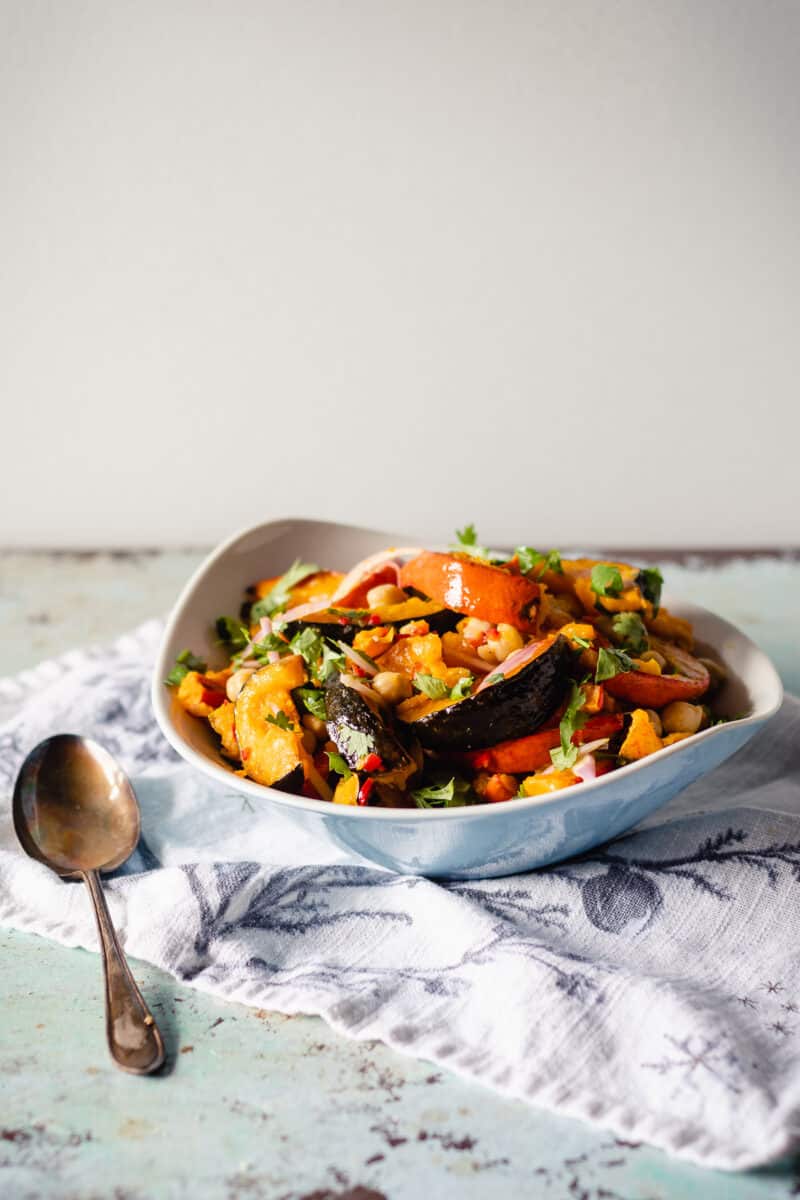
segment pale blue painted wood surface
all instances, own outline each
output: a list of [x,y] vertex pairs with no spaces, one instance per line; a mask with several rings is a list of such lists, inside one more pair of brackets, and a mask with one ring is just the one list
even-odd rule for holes
[[[791,1164],[760,1173],[732,1176],[698,1170],[644,1147],[620,1144],[611,1135],[498,1097],[425,1064],[404,1059],[378,1044],[346,1042],[317,1019],[284,1017],[221,1002],[194,992],[141,963],[135,971],[164,1027],[172,1071],[161,1079],[140,1080],[123,1076],[110,1065],[104,1045],[99,960],[86,952],[61,948],[31,936],[0,930],[0,971],[3,1019],[0,1029],[0,1198],[68,1197],[72,1200],[156,1200],[169,1197],[224,1197],[236,1200],[404,1200],[408,1197],[546,1197],[555,1200],[656,1200],[660,1197],[701,1197],[705,1200],[771,1200],[800,1194],[800,1175]],[[129,559],[9,555],[0,561],[0,672],[6,673],[81,642],[106,638],[166,607],[197,555],[175,554]],[[714,571],[678,566],[668,570],[674,589],[731,617],[772,653],[788,685],[800,692],[800,563],[732,563]]]

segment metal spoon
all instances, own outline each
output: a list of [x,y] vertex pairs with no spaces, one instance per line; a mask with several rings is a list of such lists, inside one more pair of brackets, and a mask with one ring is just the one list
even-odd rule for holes
[[99,873],[120,867],[136,847],[140,830],[139,808],[130,781],[110,754],[94,741],[67,733],[45,739],[28,755],[18,775],[13,796],[13,816],[16,833],[25,852],[65,878],[83,879],[92,897],[102,951],[105,981],[106,1029],[109,1049],[117,1067],[135,1074],[147,1074],[159,1068],[165,1059],[162,1036],[134,981],[112,923],[102,890]]

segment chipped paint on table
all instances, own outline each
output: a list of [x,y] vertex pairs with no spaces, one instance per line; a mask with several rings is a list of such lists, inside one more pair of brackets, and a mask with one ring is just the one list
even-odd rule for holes
[[[800,1195],[800,1173],[790,1164],[740,1176],[703,1171],[582,1124],[501,1097],[424,1063],[401,1058],[381,1044],[345,1041],[316,1018],[292,1018],[219,1001],[191,990],[143,963],[133,967],[164,1032],[170,1060],[162,1077],[145,1079],[126,1076],[112,1068],[105,1049],[99,960],[82,950],[67,950],[30,935],[0,930],[3,1021],[0,1036],[0,1195],[3,1199],[138,1200],[220,1197],[237,1200],[406,1200],[424,1188],[431,1197],[542,1197],[569,1200],[654,1200],[665,1197],[701,1197],[705,1200],[761,1200]],[[0,559],[0,673],[8,673],[81,642],[104,640],[167,606],[200,554],[188,552],[123,556],[7,555]],[[675,591],[694,596],[749,630],[774,656],[789,686],[800,691],[800,617],[794,601],[800,581],[798,561],[737,561],[711,569],[689,564],[669,570]]]

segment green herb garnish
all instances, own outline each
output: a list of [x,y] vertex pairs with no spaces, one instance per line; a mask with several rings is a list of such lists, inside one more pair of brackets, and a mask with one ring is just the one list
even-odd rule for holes
[[340,749],[344,750],[348,760],[356,764],[362,762],[373,750],[373,740],[370,735],[349,726],[341,726],[337,729],[336,740],[340,745]]
[[415,688],[433,700],[438,700],[450,696],[450,689],[445,681],[429,674],[419,673],[413,677],[413,684]]
[[615,615],[612,622],[613,635],[617,643],[632,654],[639,655],[648,649],[648,635],[642,619],[637,613],[629,612],[622,612]]
[[299,699],[307,712],[322,721],[327,721],[327,713],[324,692],[320,689],[304,686],[294,690],[293,695]]
[[176,657],[175,664],[164,681],[168,686],[177,686],[189,672],[194,671],[202,672],[206,670],[207,663],[195,656],[190,650],[184,650]]
[[350,769],[342,756],[338,752],[326,751],[330,769],[341,776],[345,780],[349,778],[353,773]]
[[635,665],[629,655],[622,650],[602,647],[599,651],[594,681],[598,683],[622,673],[635,670]]
[[458,776],[454,776],[446,781],[433,783],[428,786],[413,790],[410,794],[419,808],[442,808],[468,805],[476,802],[476,798],[469,783]]
[[289,645],[286,640],[273,631],[261,637],[258,641],[253,642],[251,646],[251,653],[254,658],[259,659],[264,659],[272,652],[277,652],[282,655],[290,653]]
[[486,677],[486,684],[492,686],[502,681],[505,677],[503,673],[497,672]]
[[310,575],[318,572],[319,568],[316,564],[304,563],[297,559],[285,574],[280,577],[267,595],[256,601],[252,607],[250,615],[251,621],[256,621],[263,617],[270,617],[276,612],[286,607],[290,600],[291,589]]
[[230,647],[231,651],[238,651],[247,646],[250,640],[249,632],[242,622],[229,616],[219,616],[215,622],[215,629],[217,636],[221,642]]
[[369,609],[348,609],[332,607],[325,610],[326,614],[338,617],[342,617],[354,622],[363,621],[370,615]]
[[321,660],[313,674],[314,682],[324,683],[335,673],[343,673],[346,668],[346,659],[339,649],[324,639],[323,643]]
[[599,596],[617,597],[622,591],[624,586],[622,576],[618,568],[606,563],[597,563],[591,570],[591,589]]
[[451,548],[471,556],[489,560],[490,556],[489,550],[478,542],[478,536],[474,524],[470,523],[462,530],[456,530],[457,543],[453,544]]
[[560,551],[550,550],[546,555],[526,546],[518,546],[515,551],[519,561],[519,565],[521,573],[530,574],[536,567],[536,579],[547,571],[551,571],[560,574],[564,573]]
[[267,722],[276,726],[283,730],[289,731],[293,731],[295,727],[293,722],[291,721],[283,710],[278,710],[277,714],[269,714],[265,717]]
[[654,616],[659,612],[661,593],[663,582],[663,576],[659,568],[645,568],[640,571],[638,580],[643,596],[652,603]]
[[469,695],[474,684],[474,677],[470,674],[459,679],[450,691],[450,699],[462,699]]
[[289,643],[289,648],[293,653],[301,656],[305,662],[311,674],[313,674],[322,654],[323,646],[323,640],[319,629],[313,626],[307,626],[296,633]]
[[550,752],[552,763],[558,769],[567,769],[572,767],[578,758],[579,748],[572,744],[572,737],[588,720],[589,714],[582,710],[585,699],[584,693],[579,685],[573,681],[571,685],[570,699],[559,726],[560,746]]

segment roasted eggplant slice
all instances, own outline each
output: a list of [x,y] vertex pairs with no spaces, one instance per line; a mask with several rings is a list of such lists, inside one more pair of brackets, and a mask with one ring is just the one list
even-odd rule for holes
[[561,701],[571,676],[575,655],[565,637],[558,637],[538,655],[515,672],[471,696],[417,719],[408,725],[425,748],[448,752],[463,752],[532,734],[545,722]]
[[372,775],[377,781],[402,785],[417,769],[417,762],[401,742],[387,721],[371,704],[361,692],[349,686],[343,676],[335,676],[326,684],[326,701],[328,734],[351,770]]

